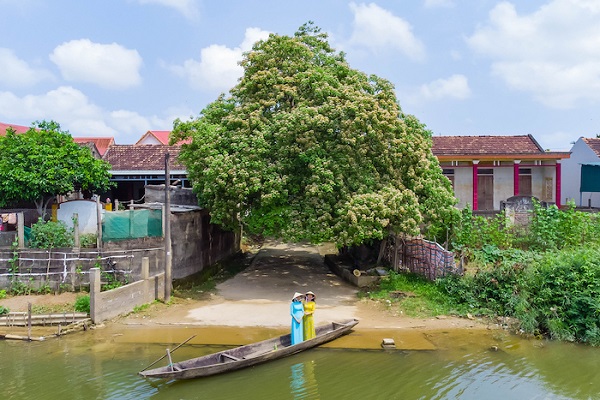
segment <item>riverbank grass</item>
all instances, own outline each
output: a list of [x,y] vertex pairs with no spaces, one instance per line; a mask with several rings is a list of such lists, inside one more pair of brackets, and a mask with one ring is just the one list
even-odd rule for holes
[[466,316],[469,308],[464,305],[458,303],[449,295],[438,284],[418,275],[410,273],[396,273],[392,271],[389,276],[383,278],[377,286],[361,294],[371,299],[388,302],[396,311],[401,312],[406,316],[418,318],[434,317],[444,315]]

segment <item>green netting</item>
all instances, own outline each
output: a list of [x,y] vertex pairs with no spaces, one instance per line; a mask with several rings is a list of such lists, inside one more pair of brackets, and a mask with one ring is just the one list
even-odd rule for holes
[[123,211],[105,212],[102,225],[103,229],[102,236],[103,241],[107,241],[129,239],[147,237],[153,237],[162,236],[162,210],[131,210],[129,211]]
[[32,236],[31,229],[30,227],[24,226],[24,240],[25,244],[29,243],[29,240],[30,242]]

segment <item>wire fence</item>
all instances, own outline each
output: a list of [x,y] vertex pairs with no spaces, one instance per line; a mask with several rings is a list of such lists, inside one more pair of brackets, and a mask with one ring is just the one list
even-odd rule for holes
[[462,274],[462,268],[456,265],[454,257],[454,253],[445,249],[437,243],[421,239],[405,239],[396,237],[388,239],[388,243],[385,257],[395,271],[408,271],[425,277],[432,280],[452,274]]

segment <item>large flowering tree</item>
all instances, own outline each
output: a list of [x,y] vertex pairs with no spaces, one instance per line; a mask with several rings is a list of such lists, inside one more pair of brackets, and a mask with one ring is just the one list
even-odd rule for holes
[[267,40],[258,42],[242,61],[244,75],[228,96],[223,95],[204,109],[196,120],[187,121],[175,120],[173,141],[192,139],[182,150],[180,157],[185,164],[201,205],[210,210],[213,222],[232,228],[242,225],[247,232],[279,237],[289,240],[332,241],[342,246],[383,238],[392,233],[417,234],[423,229],[438,229],[452,219],[455,201],[449,180],[445,178],[431,150],[431,134],[416,118],[401,111],[391,83],[384,79],[352,69],[347,63],[343,53],[337,53],[330,47],[325,34],[311,24],[306,24],[292,37],[272,34]]

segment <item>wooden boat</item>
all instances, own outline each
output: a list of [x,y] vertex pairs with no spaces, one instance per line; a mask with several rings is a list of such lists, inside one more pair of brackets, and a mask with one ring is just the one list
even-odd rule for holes
[[255,343],[171,364],[167,366],[139,372],[142,376],[150,378],[179,379],[189,379],[213,375],[240,369],[288,356],[314,347],[333,340],[349,332],[359,322],[356,318],[337,322],[333,322],[316,327],[316,337],[291,346],[289,334]]

